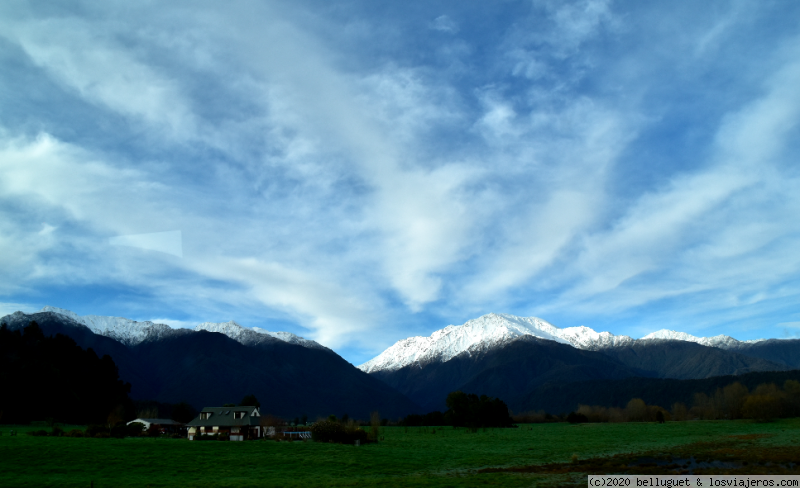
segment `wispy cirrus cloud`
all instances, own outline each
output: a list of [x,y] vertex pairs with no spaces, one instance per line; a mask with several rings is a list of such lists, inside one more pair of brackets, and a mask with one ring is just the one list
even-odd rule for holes
[[[751,335],[761,320],[775,325],[798,292],[796,165],[800,95],[795,32],[780,21],[792,15],[746,1],[722,15],[712,6],[692,8],[594,0],[452,7],[436,3],[414,11],[349,2],[336,8],[302,3],[237,2],[222,8],[211,2],[191,7],[130,5],[112,2],[68,8],[4,5],[0,14],[3,77],[0,83],[0,265],[10,278],[0,285],[6,303],[51,303],[80,312],[155,318],[175,324],[232,319],[269,329],[272,323],[347,351],[357,363],[394,340],[493,311],[541,315],[561,326],[611,324],[615,334],[643,330],[655,316],[661,324],[695,323],[692,333],[727,326]],[[181,230],[183,258],[136,248],[109,245],[109,238]],[[93,296],[100,289],[110,297],[99,311]]]

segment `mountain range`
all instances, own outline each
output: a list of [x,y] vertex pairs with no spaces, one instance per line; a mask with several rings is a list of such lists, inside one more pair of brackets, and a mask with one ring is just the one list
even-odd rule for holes
[[[83,347],[91,347],[99,354],[108,354],[115,360],[122,378],[133,385],[131,397],[170,403],[186,401],[199,408],[233,401],[252,392],[262,401],[264,411],[283,416],[343,414],[364,418],[377,409],[384,417],[395,418],[411,413],[444,409],[445,394],[457,390],[500,397],[515,411],[543,408],[574,408],[582,392],[594,391],[599,399],[605,394],[622,401],[615,393],[589,388],[584,385],[606,385],[625,397],[638,386],[657,390],[660,381],[684,381],[800,369],[800,340],[775,340],[739,341],[729,336],[699,337],[663,329],[639,339],[595,331],[587,327],[559,328],[541,319],[490,313],[459,326],[450,325],[426,337],[412,337],[398,342],[357,368],[326,347],[291,333],[244,327],[232,321],[223,323],[201,323],[193,329],[172,329],[169,325],[96,315],[81,316],[64,309],[45,307],[37,314],[14,313],[0,319],[13,329],[23,327],[34,319],[47,334],[67,334]],[[569,385],[583,385],[578,391]]]
[[[660,330],[639,339],[593,330],[587,327],[558,328],[539,318],[497,314],[488,314],[459,326],[451,325],[424,337],[413,337],[399,341],[359,368],[385,382],[428,410],[444,409],[440,392],[458,390],[501,397],[515,411],[529,410],[540,404],[532,394],[547,386],[638,378],[690,380],[767,371],[783,371],[800,368],[800,340],[766,340],[740,341],[725,335],[703,338],[676,331]],[[571,399],[554,399],[551,405],[570,403]]]
[[11,330],[21,329],[35,320],[46,335],[63,334],[73,338],[80,347],[93,349],[98,355],[108,354],[115,361],[122,379],[132,384],[131,398],[169,403],[185,401],[198,408],[239,401],[244,395],[253,394],[261,401],[263,413],[287,417],[306,415],[310,417],[347,414],[357,418],[368,418],[372,410],[394,419],[420,409],[406,397],[379,380],[359,370],[331,350],[316,343],[291,334],[254,331],[232,322],[219,324],[209,323],[200,324],[194,329],[173,329],[166,325],[134,321],[116,317],[80,316],[68,311],[46,306],[42,311],[31,314],[17,312],[0,318]]

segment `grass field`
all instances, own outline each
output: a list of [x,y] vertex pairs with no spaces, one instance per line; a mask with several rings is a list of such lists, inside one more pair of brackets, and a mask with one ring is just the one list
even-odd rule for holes
[[[359,447],[309,442],[191,442],[181,439],[125,438],[121,439],[27,437],[23,432],[42,428],[0,426],[0,487],[48,486],[69,487],[148,487],[186,486],[199,487],[322,486],[511,486],[544,486],[585,485],[587,473],[668,473],[667,468],[637,461],[650,457],[658,458],[668,454],[727,463],[738,467],[736,473],[800,473],[788,463],[800,458],[800,418],[766,423],[747,421],[712,421],[610,424],[535,424],[513,429],[488,429],[473,433],[464,429],[387,427],[382,431],[385,441]],[[11,427],[21,432],[17,437],[8,436]],[[706,469],[720,469],[709,465]]]

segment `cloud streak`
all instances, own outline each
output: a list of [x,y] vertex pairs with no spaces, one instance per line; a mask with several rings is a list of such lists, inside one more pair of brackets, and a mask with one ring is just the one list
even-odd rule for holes
[[[51,304],[83,313],[155,317],[172,324],[228,320],[272,330],[279,326],[347,351],[352,362],[362,362],[393,341],[492,311],[541,316],[561,326],[604,326],[619,334],[649,333],[653,320],[694,332],[780,336],[784,320],[799,292],[797,165],[800,76],[794,31],[777,20],[791,15],[773,10],[744,2],[730,15],[718,16],[710,5],[691,12],[658,5],[585,0],[451,7],[436,3],[414,12],[353,2],[336,9],[308,4],[236,2],[223,9],[212,2],[193,7],[108,4],[55,11],[8,5],[1,8],[0,118],[0,265],[9,278],[0,285],[3,303]],[[162,234],[181,228],[183,258],[109,243],[116,236]],[[99,311],[93,298],[99,288],[109,295]]]

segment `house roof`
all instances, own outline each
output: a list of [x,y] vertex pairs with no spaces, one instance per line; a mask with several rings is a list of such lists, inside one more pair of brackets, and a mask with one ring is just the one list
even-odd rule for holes
[[136,422],[145,422],[150,424],[165,425],[182,425],[182,423],[169,419],[145,418],[138,418],[127,423],[128,424]]
[[[208,426],[254,426],[259,425],[260,419],[260,413],[257,407],[253,406],[236,406],[234,407],[207,407],[202,410],[200,415],[186,425],[191,427]],[[244,412],[243,418],[235,418],[234,412]],[[212,414],[206,419],[201,419],[202,412]]]

